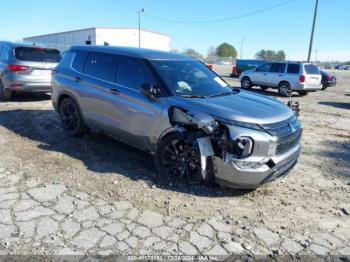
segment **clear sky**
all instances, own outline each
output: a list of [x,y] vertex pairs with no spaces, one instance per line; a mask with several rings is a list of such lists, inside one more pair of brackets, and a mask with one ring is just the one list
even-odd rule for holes
[[[101,26],[126,27],[138,27],[137,13],[141,8],[145,8],[145,16],[142,16],[142,28],[167,34],[171,36],[171,47],[181,51],[185,48],[193,48],[206,55],[210,46],[216,46],[223,42],[227,42],[235,46],[240,53],[241,40],[245,39],[243,49],[243,58],[253,58],[255,53],[261,49],[281,49],[285,51],[289,60],[305,60],[307,55],[314,8],[315,0],[295,0],[277,8],[242,18],[218,23],[169,23],[158,21],[146,16],[147,15],[163,19],[189,21],[198,21],[219,19],[247,14],[286,1],[284,0],[121,0],[60,0],[56,1],[42,0],[19,0],[15,1],[1,1],[0,8],[0,40],[20,40],[24,37],[90,27]],[[319,9],[314,41],[314,51],[311,57],[314,61],[317,49],[317,60],[350,60],[350,0],[319,0]]]

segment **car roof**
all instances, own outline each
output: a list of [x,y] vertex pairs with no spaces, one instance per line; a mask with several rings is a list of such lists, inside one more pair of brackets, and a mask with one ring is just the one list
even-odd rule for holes
[[122,55],[139,58],[154,60],[193,60],[193,58],[189,56],[178,54],[167,52],[157,50],[141,48],[130,47],[108,46],[72,46],[69,50],[76,51],[80,50],[82,51],[99,52],[115,54]]
[[40,44],[36,44],[23,42],[16,42],[4,41],[0,41],[0,44],[6,44],[14,48],[19,47],[32,47],[36,48],[34,47],[43,48],[54,49],[56,48],[51,48]]
[[282,61],[272,60],[270,61],[266,60],[265,63],[298,63],[299,64],[304,62],[296,61]]
[[290,64],[288,63],[297,64],[302,64],[306,65],[310,64],[315,65],[317,65],[311,62],[295,61],[276,61],[272,60],[270,61],[265,61],[265,63],[286,63]]

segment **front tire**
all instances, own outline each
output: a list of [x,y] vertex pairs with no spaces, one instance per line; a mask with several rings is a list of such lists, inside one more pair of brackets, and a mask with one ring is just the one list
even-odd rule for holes
[[157,174],[163,179],[168,180],[168,179],[177,181],[182,180],[192,184],[204,184],[210,186],[215,184],[214,166],[212,157],[208,157],[205,177],[202,176],[201,167],[201,160],[198,146],[190,144],[184,140],[177,134],[172,134],[160,141],[157,147],[154,158],[154,163]]
[[241,87],[244,89],[250,89],[252,87],[252,83],[250,79],[248,78],[250,77],[243,77],[241,81]]
[[3,84],[2,83],[0,79],[0,100],[6,101],[11,99],[12,95],[12,91],[4,88]]
[[72,137],[78,137],[84,135],[86,131],[84,122],[81,114],[79,108],[73,99],[72,99],[68,97],[63,99],[59,106],[59,112],[63,129],[64,129],[65,133]]

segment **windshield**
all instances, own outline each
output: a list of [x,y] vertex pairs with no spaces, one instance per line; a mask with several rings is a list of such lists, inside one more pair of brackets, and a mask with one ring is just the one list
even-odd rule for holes
[[19,47],[15,49],[15,57],[19,60],[25,61],[40,62],[55,62],[55,63],[59,62],[61,58],[60,53],[58,50],[54,49],[41,48],[33,47]]
[[209,97],[230,94],[232,93],[232,88],[203,64],[194,60],[152,60],[153,65],[160,76],[175,95],[186,97]]

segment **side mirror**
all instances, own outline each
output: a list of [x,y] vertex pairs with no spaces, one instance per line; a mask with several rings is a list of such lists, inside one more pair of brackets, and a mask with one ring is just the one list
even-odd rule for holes
[[158,98],[156,97],[158,93],[157,89],[154,85],[150,84],[142,84],[141,87],[141,93],[151,101],[154,101]]

